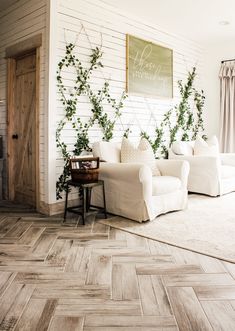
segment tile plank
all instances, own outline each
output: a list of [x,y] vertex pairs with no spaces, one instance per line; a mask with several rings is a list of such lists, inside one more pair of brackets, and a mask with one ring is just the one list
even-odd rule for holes
[[55,309],[57,305],[57,300],[52,299],[48,299],[50,300],[47,300],[41,315],[36,328],[35,331],[47,331],[51,320],[54,314]]
[[0,323],[0,330],[12,330],[16,326],[17,322],[21,316],[23,311],[29,300],[34,290],[35,286],[31,285],[22,285],[22,286],[13,301],[5,315],[2,319]]
[[16,273],[8,272],[9,271],[3,272],[0,271],[0,297],[2,296],[4,292],[14,279],[16,275]]
[[122,327],[126,327],[129,331],[128,327],[137,328],[165,328],[175,328],[176,324],[175,320],[173,316],[133,316],[129,315],[125,316],[121,315],[119,316],[113,315],[109,316],[89,315],[85,320],[85,327]]
[[138,278],[140,294],[141,302],[142,303],[143,315],[150,315],[154,316],[159,315],[167,316],[172,314],[171,308],[168,300],[167,295],[162,282],[161,277],[157,276],[145,275],[139,275]]
[[34,245],[41,235],[45,229],[45,227],[32,226],[28,228],[26,232],[24,232],[24,233],[18,242],[19,245],[23,245],[34,246]]
[[81,316],[85,314],[90,315],[94,314],[107,316],[108,315],[114,315],[118,316],[123,315],[130,315],[137,316],[141,315],[141,308],[139,300],[124,300],[120,301],[108,300],[104,300],[102,303],[91,300],[89,300],[88,303],[64,305],[58,304],[56,311],[56,315],[63,316]]
[[200,266],[194,265],[179,265],[175,264],[171,263],[173,264],[151,264],[137,264],[136,267],[136,271],[138,275],[161,275],[180,274],[199,274],[203,272]]
[[221,273],[223,274],[182,274],[176,275],[164,276],[164,282],[166,286],[168,286],[181,287],[179,286],[185,287],[190,286],[188,287],[202,286],[206,286],[227,285],[231,285],[231,286],[235,285],[235,281],[230,275],[226,273]]
[[98,298],[109,298],[110,296],[110,289],[108,286],[102,285],[96,286],[98,285],[85,285],[83,286],[78,286],[71,288],[64,287],[60,288],[54,287],[47,288],[49,287],[37,287],[34,292],[32,297],[35,298],[46,298],[51,299],[56,298],[54,299],[65,298]]
[[27,305],[27,306],[18,322],[14,331],[27,331],[36,330],[38,324],[44,309],[46,303],[46,299],[30,299]]
[[173,287],[169,287],[167,290],[173,311],[175,315],[176,320],[179,327],[180,331],[213,331],[213,330],[199,302],[192,288],[188,287],[179,287],[181,288]]
[[83,329],[84,317],[65,316],[55,316],[53,319],[49,329],[49,331],[83,331]]
[[94,252],[91,256],[90,260],[90,264],[87,277],[86,284],[95,285],[101,284],[100,285],[106,284],[111,286],[112,263],[110,256],[106,255],[100,255]]
[[137,279],[135,267],[134,265],[124,264],[113,264],[112,281],[112,298],[115,300],[125,300],[138,299],[139,297]]
[[223,331],[234,330],[235,322],[235,311],[232,307],[230,303],[227,301],[202,301],[202,306],[206,314],[209,319],[214,331]]
[[194,290],[199,300],[235,300],[235,286],[220,286],[206,287],[200,286],[202,287],[194,287]]

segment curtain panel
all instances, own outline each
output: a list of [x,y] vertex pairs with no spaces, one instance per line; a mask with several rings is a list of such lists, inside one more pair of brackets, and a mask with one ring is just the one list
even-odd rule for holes
[[230,61],[228,62],[224,62],[221,66],[219,75],[220,81],[220,144],[221,152],[235,153],[235,61]]

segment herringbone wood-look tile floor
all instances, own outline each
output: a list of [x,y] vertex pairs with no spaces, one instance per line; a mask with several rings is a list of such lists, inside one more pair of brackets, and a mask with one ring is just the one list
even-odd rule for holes
[[40,218],[28,213],[20,216],[6,214],[0,216],[0,331],[12,330],[89,331],[203,331],[235,331],[235,265],[227,263],[208,257],[114,229],[92,221],[88,225],[79,227],[60,225],[58,219]]

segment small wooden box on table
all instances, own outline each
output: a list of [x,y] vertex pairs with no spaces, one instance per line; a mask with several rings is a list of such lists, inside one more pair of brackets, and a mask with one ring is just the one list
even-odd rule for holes
[[[85,157],[79,158],[74,158],[70,160],[70,167],[72,180],[67,181],[66,194],[65,207],[64,214],[64,218],[63,222],[67,221],[66,220],[67,212],[72,212],[78,214],[82,216],[83,226],[85,222],[86,217],[92,213],[97,212],[103,212],[107,219],[106,206],[105,195],[104,180],[98,180],[99,158]],[[68,207],[68,196],[71,186],[78,188],[82,202],[82,204],[77,206]],[[103,202],[103,207],[91,205],[91,201],[92,189],[98,186],[102,186]]]

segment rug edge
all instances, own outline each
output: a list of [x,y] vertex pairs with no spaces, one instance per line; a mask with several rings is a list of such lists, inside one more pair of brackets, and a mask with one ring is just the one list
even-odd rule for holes
[[98,222],[104,225],[106,225],[123,231],[126,232],[134,234],[144,238],[146,238],[163,243],[171,246],[180,248],[196,253],[221,260],[227,262],[235,264],[235,258],[234,260],[224,257],[214,254],[207,253],[203,251],[197,250],[187,247],[183,245],[179,245],[177,244],[171,243],[166,240],[157,239],[147,235],[142,235],[128,229],[125,229],[119,226],[112,224],[108,223],[110,222],[106,220],[99,220]]

